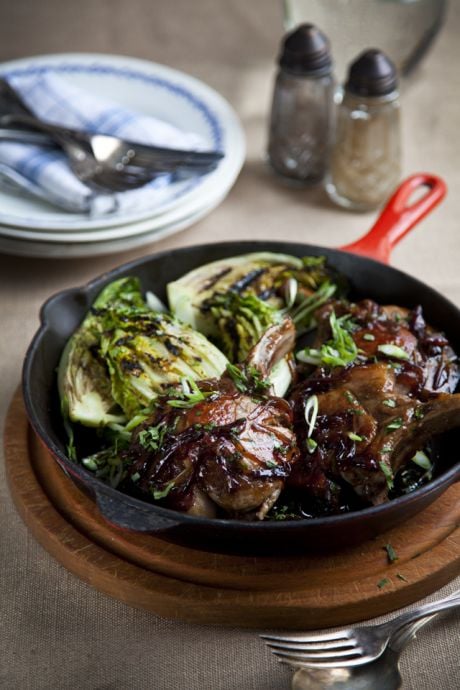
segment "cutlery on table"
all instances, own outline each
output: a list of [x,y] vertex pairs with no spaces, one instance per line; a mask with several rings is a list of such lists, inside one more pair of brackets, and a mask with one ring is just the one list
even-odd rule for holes
[[299,663],[295,664],[296,668],[292,681],[292,690],[346,690],[396,690],[401,687],[402,680],[399,668],[400,655],[405,648],[416,636],[417,631],[436,616],[432,615],[407,625],[401,630],[394,634],[388,646],[380,657],[368,663],[353,667],[320,669]]
[[[64,151],[75,174],[84,183],[96,188],[114,191],[121,191],[142,186],[159,174],[173,172],[203,174],[213,171],[225,154],[215,151],[191,151],[139,144],[110,135],[98,134],[52,124],[36,118],[19,95],[7,81],[0,78],[0,123],[5,139],[12,141],[14,136],[19,140],[23,129],[27,143],[53,143]],[[43,136],[41,141],[34,137],[34,142],[29,141],[32,133]],[[5,130],[13,130],[14,134],[6,134]]]
[[436,602],[419,607],[382,624],[350,628],[336,632],[319,635],[311,635],[305,634],[290,636],[261,635],[273,652],[280,660],[297,664],[300,662],[311,667],[322,668],[342,668],[358,666],[367,663],[380,657],[387,647],[391,638],[395,633],[408,624],[435,613],[455,608],[460,606],[460,590],[451,596]]

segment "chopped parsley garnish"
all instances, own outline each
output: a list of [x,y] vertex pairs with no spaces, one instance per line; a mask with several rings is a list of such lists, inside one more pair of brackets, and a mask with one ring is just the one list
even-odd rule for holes
[[164,422],[160,422],[157,426],[150,427],[139,432],[138,437],[138,441],[143,448],[149,451],[157,451],[161,446],[168,428]]
[[387,407],[391,408],[395,408],[396,406],[396,401],[392,399],[386,399],[381,403]]
[[390,584],[390,580],[387,578],[383,578],[377,583],[377,587],[380,589],[382,589],[389,584]]
[[268,517],[274,520],[280,521],[285,520],[294,519],[300,516],[295,512],[292,509],[289,505],[283,504],[285,505],[275,505],[270,512]]
[[277,467],[277,465],[276,461],[268,459],[265,463],[266,467],[272,469]]
[[384,548],[386,550],[389,562],[392,563],[399,559],[393,547],[390,543],[387,543]]
[[261,372],[256,367],[252,366],[242,368],[228,362],[226,370],[230,376],[239,392],[244,393],[252,391],[258,393],[265,394],[270,386],[271,385],[269,380],[263,378]]

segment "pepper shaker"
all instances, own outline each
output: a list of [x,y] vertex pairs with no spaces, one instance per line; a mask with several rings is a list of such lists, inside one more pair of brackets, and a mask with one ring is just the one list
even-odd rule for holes
[[397,185],[401,177],[400,150],[400,105],[396,69],[388,57],[379,50],[371,49],[361,54],[351,66],[344,89],[343,99],[338,110],[336,139],[331,158],[331,163],[326,182],[326,190],[330,198],[338,204],[351,210],[366,211],[376,209],[387,200]]
[[306,185],[312,185],[322,181],[328,166],[334,118],[334,80],[332,74],[332,63],[328,39],[320,30],[311,24],[303,24],[285,37],[279,59],[280,68],[276,78],[271,113],[268,149],[268,155],[271,166],[278,174]]

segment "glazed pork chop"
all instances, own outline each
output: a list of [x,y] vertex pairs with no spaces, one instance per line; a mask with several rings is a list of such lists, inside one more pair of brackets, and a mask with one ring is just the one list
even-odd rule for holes
[[[326,512],[338,512],[343,504],[343,491],[351,489],[366,504],[378,504],[388,500],[395,474],[434,436],[460,425],[460,395],[451,394],[458,382],[459,372],[455,356],[446,338],[425,324],[419,307],[411,312],[397,307],[381,307],[368,300],[348,307],[343,303],[328,304],[318,315],[319,333],[316,348],[330,337],[330,316],[333,311],[341,317],[350,317],[349,332],[357,348],[357,356],[353,362],[344,367],[318,367],[295,389],[291,398],[301,458],[294,467],[288,485],[312,496]],[[305,406],[313,400],[317,409],[313,432],[305,418]]]
[[199,381],[193,393],[181,398],[181,391],[171,391],[169,396],[159,400],[153,415],[139,427],[126,454],[129,467],[128,481],[141,496],[152,495],[164,505],[190,514],[214,517],[219,513],[262,519],[278,498],[298,454],[292,422],[292,409],[286,400],[273,396],[268,386],[267,377],[275,363],[293,350],[296,329],[287,317],[282,323],[268,329],[250,353],[244,365],[232,367],[220,380]]

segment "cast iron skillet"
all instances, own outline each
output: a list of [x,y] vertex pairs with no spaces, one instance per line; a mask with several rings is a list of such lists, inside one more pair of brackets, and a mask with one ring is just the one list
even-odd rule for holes
[[[63,291],[50,298],[41,309],[41,326],[27,352],[23,372],[23,393],[30,423],[65,472],[91,497],[106,520],[120,528],[152,533],[167,540],[209,550],[229,552],[279,553],[321,548],[334,549],[350,543],[359,543],[410,518],[429,505],[460,477],[460,464],[457,451],[459,434],[446,435],[442,447],[442,468],[440,474],[427,485],[410,494],[380,506],[342,515],[288,522],[253,522],[193,517],[137,500],[106,485],[81,466],[75,464],[65,456],[66,439],[60,416],[56,384],[56,368],[65,342],[80,323],[95,297],[108,281],[133,274],[140,278],[144,289],[150,289],[165,300],[165,285],[193,268],[210,261],[244,253],[263,250],[298,255],[326,255],[330,264],[350,278],[354,297],[370,297],[383,304],[396,304],[412,307],[422,303],[427,322],[446,333],[455,350],[460,353],[460,311],[444,297],[422,282],[386,264],[392,247],[443,198],[446,191],[443,181],[431,175],[419,174],[407,179],[396,192],[372,229],[359,241],[340,249],[332,249],[299,243],[250,241],[203,245],[171,250],[149,256],[121,266],[82,287]],[[408,207],[409,198],[422,187],[426,192],[422,199]]]

